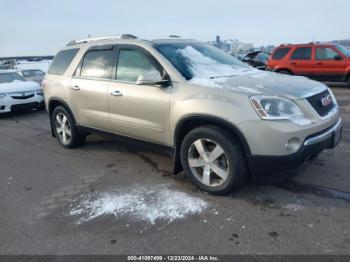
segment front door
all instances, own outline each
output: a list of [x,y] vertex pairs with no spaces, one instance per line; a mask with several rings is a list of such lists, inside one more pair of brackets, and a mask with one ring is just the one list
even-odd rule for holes
[[110,111],[110,118],[112,131],[118,134],[147,141],[165,145],[169,145],[170,141],[169,126],[169,112],[171,87],[162,87],[158,85],[141,85],[136,83],[140,76],[155,75],[161,79],[163,74],[163,70],[159,63],[146,51],[136,46],[125,46],[121,45],[118,52],[117,65],[113,74],[114,80],[111,81],[108,92],[108,100]]
[[316,47],[315,59],[314,70],[314,79],[321,81],[339,82],[345,80],[346,65],[346,60],[336,49],[329,47],[323,46],[325,47]]

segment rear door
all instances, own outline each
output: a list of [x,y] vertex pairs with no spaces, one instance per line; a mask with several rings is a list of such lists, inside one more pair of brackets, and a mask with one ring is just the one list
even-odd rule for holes
[[169,114],[171,87],[162,87],[158,85],[138,85],[136,83],[140,75],[155,74],[160,78],[164,75],[165,71],[154,57],[147,51],[140,47],[129,45],[120,45],[116,62],[116,66],[113,73],[113,79],[110,84],[108,94],[108,99],[112,131],[115,133],[134,138],[165,145],[169,145]]
[[313,63],[312,59],[313,47],[309,46],[301,46],[301,47],[294,48],[296,49],[291,53],[289,60],[289,66],[292,71],[294,75],[300,75],[310,77],[314,76],[313,75]]
[[108,87],[111,76],[111,67],[114,59],[115,51],[113,46],[99,46],[90,48],[85,54],[80,63],[71,81],[71,100],[79,116],[79,124],[84,126],[107,131],[110,131],[109,112],[107,96],[108,92]]
[[314,74],[314,78],[317,80],[322,81],[338,82],[345,80],[346,64],[347,66],[346,59],[335,47],[331,46],[317,46],[315,53]]

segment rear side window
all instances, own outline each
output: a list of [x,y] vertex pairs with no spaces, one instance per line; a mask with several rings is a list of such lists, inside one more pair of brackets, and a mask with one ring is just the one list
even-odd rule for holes
[[290,50],[290,48],[281,48],[277,49],[274,53],[272,57],[273,60],[280,60],[284,58],[288,53]]
[[312,48],[310,47],[298,47],[300,48],[296,48],[296,49],[292,55],[291,58],[291,60],[311,60]]
[[83,60],[81,69],[80,76],[84,77],[103,78],[109,78],[110,76],[110,69],[113,61],[113,57],[114,51],[112,50],[97,50],[95,51],[88,51],[85,56]]
[[75,48],[77,49],[71,49],[60,51],[55,57],[52,63],[48,72],[49,74],[62,75],[63,75],[74,58],[79,50],[79,49]]

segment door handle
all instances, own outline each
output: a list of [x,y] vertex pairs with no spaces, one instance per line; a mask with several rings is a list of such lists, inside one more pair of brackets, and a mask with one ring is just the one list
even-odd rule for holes
[[323,63],[319,62],[317,63],[315,64],[317,65],[323,65]]
[[296,65],[298,63],[294,62],[291,62],[291,65]]
[[78,85],[74,85],[73,87],[72,85],[72,89],[77,91],[81,89],[80,88]]
[[119,96],[119,97],[124,95],[119,91],[117,90],[115,91],[114,91],[110,94],[113,96]]

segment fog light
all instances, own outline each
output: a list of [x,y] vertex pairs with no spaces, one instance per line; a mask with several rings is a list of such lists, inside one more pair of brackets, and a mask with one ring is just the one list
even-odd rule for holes
[[287,151],[293,152],[298,150],[300,148],[301,144],[301,140],[298,138],[295,137],[291,139],[286,143],[286,147]]

